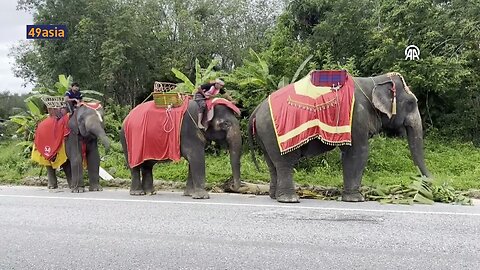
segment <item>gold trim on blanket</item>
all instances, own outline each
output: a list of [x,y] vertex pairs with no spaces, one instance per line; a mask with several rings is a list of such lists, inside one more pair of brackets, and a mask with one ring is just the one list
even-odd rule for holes
[[336,97],[332,99],[331,100],[321,104],[319,104],[315,106],[292,99],[290,95],[287,100],[287,103],[292,106],[303,109],[311,111],[318,111],[323,110],[329,108],[338,104],[337,99]]
[[319,126],[321,130],[325,131],[326,132],[335,134],[342,133],[347,133],[351,132],[351,127],[350,125],[342,126],[331,126],[326,124],[322,122],[318,119],[314,119],[307,122],[306,122],[292,130],[280,136],[278,136],[278,139],[279,143],[285,142],[299,135],[306,130],[313,127]]
[[311,98],[316,99],[321,96],[327,93],[331,93],[331,87],[318,87],[312,84],[311,81],[311,73],[308,74],[308,75],[298,81],[294,83],[294,87],[296,94],[310,97]]
[[275,134],[277,138],[277,142],[280,152],[282,148],[281,146],[281,143],[278,137],[279,137],[277,128],[275,123],[275,119],[273,113],[272,105],[271,100],[271,95],[269,95],[268,98],[268,102],[270,114],[271,120],[274,128]]

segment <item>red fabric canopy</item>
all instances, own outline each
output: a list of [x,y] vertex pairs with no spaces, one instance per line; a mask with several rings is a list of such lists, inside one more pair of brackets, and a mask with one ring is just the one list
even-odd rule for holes
[[170,110],[156,107],[153,101],[146,102],[135,107],[124,120],[124,128],[127,146],[129,166],[132,168],[139,165],[147,160],[170,160],[177,161],[181,159],[180,148],[180,134],[183,116],[188,106],[189,98],[186,97],[181,107],[173,108]]

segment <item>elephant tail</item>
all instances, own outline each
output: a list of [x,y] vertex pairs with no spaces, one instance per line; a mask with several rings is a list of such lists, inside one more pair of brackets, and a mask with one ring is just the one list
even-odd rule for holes
[[254,135],[255,137],[255,122],[256,110],[258,109],[255,109],[255,110],[251,115],[249,119],[248,132],[248,136],[249,148],[252,160],[257,170],[260,171],[260,168],[257,160],[255,154]]

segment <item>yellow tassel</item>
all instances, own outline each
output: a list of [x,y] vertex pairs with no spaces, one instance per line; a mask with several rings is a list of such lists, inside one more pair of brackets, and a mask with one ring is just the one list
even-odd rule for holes
[[397,112],[396,107],[396,98],[394,95],[392,105],[392,115],[396,115],[396,110]]

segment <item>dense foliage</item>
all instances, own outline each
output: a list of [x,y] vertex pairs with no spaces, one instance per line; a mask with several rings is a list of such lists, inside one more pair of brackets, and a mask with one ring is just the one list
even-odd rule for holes
[[65,41],[41,41],[20,45],[13,51],[17,64],[16,73],[26,80],[42,84],[51,84],[58,74],[71,74],[86,88],[100,90],[111,97],[118,103],[133,105],[143,100],[152,89],[154,81],[170,81],[175,79],[170,69],[176,68],[193,77],[195,66],[195,59],[198,58],[202,66],[207,66],[211,59],[218,58],[220,62],[217,68],[229,70],[240,64],[248,48],[261,48],[266,41],[265,32],[273,24],[275,16],[280,10],[272,1],[228,0],[219,2],[211,0],[200,1],[192,0],[59,0],[19,0],[19,7],[33,11],[35,24],[67,24],[69,38]]

